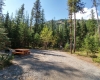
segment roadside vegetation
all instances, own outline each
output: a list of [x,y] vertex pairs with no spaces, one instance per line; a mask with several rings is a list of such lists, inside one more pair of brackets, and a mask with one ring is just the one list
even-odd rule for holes
[[12,65],[12,64],[11,60],[14,59],[14,55],[4,54],[0,54],[0,69],[3,69],[8,66]]

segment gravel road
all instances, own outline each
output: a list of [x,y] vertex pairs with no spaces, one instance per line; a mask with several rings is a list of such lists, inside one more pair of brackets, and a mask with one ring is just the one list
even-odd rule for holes
[[20,57],[16,56],[14,60],[13,61],[14,65],[13,65],[9,67],[4,69],[5,70],[0,70],[0,80],[100,80],[100,69],[90,63],[87,62],[79,59],[66,53],[66,52],[55,51],[47,50],[31,50],[31,54],[26,56]]

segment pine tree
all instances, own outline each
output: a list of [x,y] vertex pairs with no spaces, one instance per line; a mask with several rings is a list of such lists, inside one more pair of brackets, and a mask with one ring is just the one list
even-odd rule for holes
[[22,4],[21,7],[18,12],[18,17],[22,19],[23,19],[24,15],[24,9],[25,11],[24,4]]
[[66,32],[65,38],[67,43],[69,43],[70,39],[69,41],[70,38],[69,37],[69,25],[67,20],[65,20],[65,34]]
[[24,39],[23,36],[23,24],[25,19],[24,16],[24,4],[22,4],[16,15],[15,21],[14,32],[13,38],[14,40],[14,46],[12,47],[16,48],[21,47],[23,46],[21,45]]
[[41,22],[41,7],[40,0],[36,0],[36,2],[34,4],[34,9],[33,7],[34,11],[34,14],[35,22],[34,26],[35,25],[34,29],[35,33],[37,32],[38,34],[39,30],[38,32],[39,26],[39,25]]
[[64,25],[62,24],[60,24],[59,27],[59,36],[58,34],[59,38],[59,42],[58,42],[60,47],[61,45],[63,47],[64,46],[66,42],[66,37],[65,39],[66,35],[66,29]]
[[76,49],[80,50],[79,49],[81,45],[82,47],[81,42],[81,35],[82,31],[81,33],[81,27],[80,20],[77,20],[76,31],[77,32],[76,35]]
[[53,37],[54,35],[54,31],[55,27],[54,24],[54,20],[52,18],[51,23],[51,28],[53,32]]
[[45,18],[44,9],[42,9],[41,14],[41,31],[43,29],[45,22]]
[[8,34],[9,38],[10,37],[9,35],[10,31],[9,24],[10,21],[9,14],[8,11],[5,17],[4,24],[5,29]]
[[68,0],[67,4],[68,4],[69,15],[69,19],[70,29],[70,52],[72,55],[72,44],[73,46],[72,41],[72,7],[73,3],[71,2],[74,0]]
[[[0,50],[10,46],[8,43],[9,43],[9,38],[7,37],[7,33],[5,33],[5,29],[3,25],[4,25],[3,22],[4,24],[3,19],[4,18],[2,12],[2,7],[4,4],[3,0],[1,0],[0,3]],[[8,44],[8,45],[7,46],[7,44]]]
[[30,30],[32,30],[33,23],[34,17],[34,8],[32,8],[31,12],[30,23]]
[[83,42],[85,37],[86,37],[88,31],[87,28],[85,20],[82,18],[80,22],[81,30],[80,38],[81,42]]
[[97,30],[95,17],[94,15],[94,11],[92,9],[91,11],[91,19],[88,20],[87,23],[88,34],[91,35],[97,34],[96,33],[96,28]]
[[80,1],[82,0],[73,0],[72,3],[73,3],[72,7],[72,11],[74,15],[74,47],[73,45],[74,49],[73,47],[75,53],[76,41],[76,13],[80,11],[83,12],[84,4],[84,3]]
[[[98,27],[97,31],[99,36],[99,41],[100,39],[100,32],[99,19],[97,9],[99,3],[100,5],[100,0],[91,0],[93,3],[94,8],[95,7],[97,18],[97,27]],[[98,3],[98,1],[99,1],[99,2]]]

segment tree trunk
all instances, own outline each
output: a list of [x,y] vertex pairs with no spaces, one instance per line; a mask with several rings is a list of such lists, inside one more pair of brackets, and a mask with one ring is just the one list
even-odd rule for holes
[[97,17],[97,26],[98,28],[97,29],[99,37],[99,41],[100,39],[100,27],[98,23],[99,23],[98,12],[97,11],[97,7],[95,6],[96,13]]
[[76,13],[74,11],[74,41],[73,50],[75,54],[76,42]]
[[72,55],[72,14],[70,14],[70,52]]

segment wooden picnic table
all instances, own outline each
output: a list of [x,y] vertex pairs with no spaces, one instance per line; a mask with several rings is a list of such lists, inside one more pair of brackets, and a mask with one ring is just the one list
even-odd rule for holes
[[28,49],[14,49],[16,50],[12,53],[15,54],[19,54],[23,55],[30,54],[30,50]]

